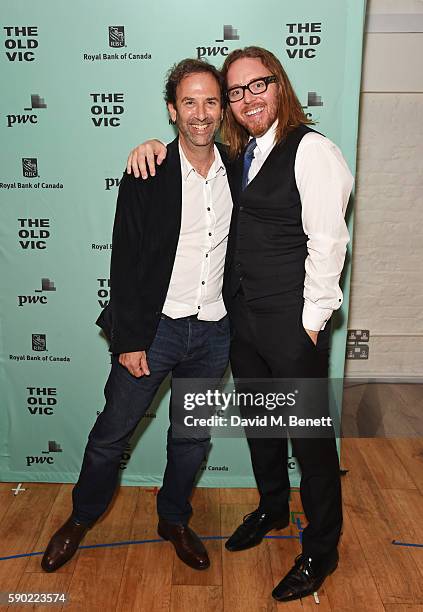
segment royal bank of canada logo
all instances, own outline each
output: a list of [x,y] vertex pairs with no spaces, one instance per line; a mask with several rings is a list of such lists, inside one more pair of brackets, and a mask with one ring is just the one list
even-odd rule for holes
[[204,461],[200,468],[200,471],[217,471],[226,472],[230,471],[228,466],[224,465],[218,465],[212,466],[214,465],[208,465],[207,460],[205,461]]
[[28,354],[9,354],[9,360],[19,363],[24,362],[32,361],[47,363],[50,365],[55,364],[66,364],[71,362],[71,358],[67,355],[57,355],[50,352],[47,347],[47,337],[46,333],[31,333],[31,344],[32,352]]
[[289,59],[313,59],[316,57],[318,49],[317,48],[321,43],[322,22],[305,22],[303,23],[286,23],[287,32],[285,41],[286,43],[286,52]]
[[4,42],[6,58],[10,61],[25,61],[30,62],[35,60],[35,51],[38,47],[38,30],[37,26],[5,26],[3,29],[5,33],[5,40]]
[[38,115],[31,111],[42,109],[46,109],[47,105],[42,97],[37,94],[31,94],[31,102],[30,106],[23,109],[27,113],[10,114],[6,115],[7,123],[7,127],[11,128],[17,125],[33,124],[31,125],[38,124]]
[[121,48],[125,46],[125,39],[124,26],[109,26],[109,46],[113,48]]
[[43,351],[47,351],[47,345],[46,334],[32,334],[32,350],[38,352]]
[[22,307],[28,305],[40,304],[43,305],[47,304],[48,299],[47,298],[46,292],[55,292],[56,288],[53,281],[47,278],[41,278],[41,289],[35,289],[34,292],[36,295],[17,295],[18,307]]
[[54,414],[54,411],[57,406],[57,388],[53,387],[41,387],[30,386],[26,387],[27,395],[27,409],[30,415],[34,416],[37,415],[41,415],[50,416]]
[[54,462],[54,457],[50,455],[53,453],[62,453],[63,451],[60,444],[54,440],[52,441],[48,441],[48,450],[42,450],[40,455],[26,456],[26,463],[27,467],[31,467],[33,465],[43,464],[47,464],[52,465]]
[[121,117],[124,112],[124,93],[91,93],[91,118],[92,122],[95,127],[116,127],[120,126]]
[[[48,189],[63,189],[65,185],[56,179],[56,182],[47,182],[46,180],[32,181],[25,181],[23,182],[15,180],[4,182],[0,182],[0,189],[10,190],[19,189],[26,189],[24,190],[33,189],[39,190]],[[39,171],[38,158],[33,158],[25,157],[21,159],[21,168],[23,177],[31,179],[40,178]]]
[[118,26],[108,26],[108,47],[114,50],[113,54],[109,52],[104,52],[100,50],[83,54],[82,59],[89,62],[104,61],[123,61],[146,60],[151,60],[152,56],[150,52],[143,49],[139,50],[122,51],[123,48],[127,48],[125,33],[125,26],[122,25]]
[[112,249],[112,243],[91,243],[91,248],[93,251],[100,252],[104,252],[111,251]]
[[37,158],[22,158],[22,172],[23,176],[29,178],[33,178],[38,177],[38,165]]
[[214,44],[209,46],[202,46],[196,47],[197,55],[198,59],[204,58],[215,57],[226,57],[229,53],[229,47],[226,43],[232,41],[238,41],[240,37],[236,28],[231,25],[223,25],[223,37],[221,38],[215,39],[214,43],[218,43],[218,45]]

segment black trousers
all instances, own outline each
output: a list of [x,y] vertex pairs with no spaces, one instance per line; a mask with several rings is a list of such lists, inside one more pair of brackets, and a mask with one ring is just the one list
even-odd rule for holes
[[[233,375],[238,389],[255,386],[248,379],[316,378],[325,379],[328,375],[329,341],[329,329],[320,332],[316,347],[302,326],[303,301],[301,297],[287,299],[280,296],[246,301],[243,293],[237,293],[230,310],[233,333],[230,358]],[[342,507],[339,464],[334,433],[332,429],[330,434],[320,438],[291,436],[292,449],[301,469],[300,495],[308,524],[302,538],[303,554],[318,557],[331,551],[337,546],[342,526]],[[260,495],[260,509],[278,516],[287,511],[290,488],[288,469],[288,445],[287,436],[276,438],[248,438],[253,469]]]

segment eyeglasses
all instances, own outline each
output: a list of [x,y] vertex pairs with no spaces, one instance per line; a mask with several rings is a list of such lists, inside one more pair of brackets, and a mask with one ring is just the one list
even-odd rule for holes
[[230,103],[233,103],[239,101],[244,98],[246,88],[254,95],[258,95],[265,92],[267,89],[269,84],[277,82],[277,78],[273,74],[268,76],[259,78],[252,81],[246,85],[240,85],[229,89],[226,93],[227,98]]

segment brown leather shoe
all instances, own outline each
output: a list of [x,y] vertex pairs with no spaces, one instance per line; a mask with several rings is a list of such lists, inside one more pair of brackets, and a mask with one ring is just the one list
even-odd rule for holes
[[182,524],[177,524],[169,523],[160,517],[158,527],[158,533],[162,538],[171,542],[174,546],[177,555],[186,564],[194,569],[200,570],[207,569],[210,565],[210,561],[206,549],[199,538],[192,529]]
[[78,522],[70,517],[52,537],[47,547],[41,562],[42,569],[47,572],[54,572],[72,558],[78,548],[79,544],[88,530],[87,526]]

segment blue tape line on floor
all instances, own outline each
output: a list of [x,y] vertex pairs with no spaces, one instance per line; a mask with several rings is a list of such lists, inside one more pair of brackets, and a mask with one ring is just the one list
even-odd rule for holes
[[[126,541],[107,543],[102,544],[84,545],[80,546],[79,549],[90,549],[121,546],[128,545],[137,545],[141,544],[165,542],[166,541],[158,537],[157,539]],[[0,557],[0,561],[28,557],[44,555],[44,551],[38,551],[40,552],[25,553]],[[280,536],[265,536],[266,539],[299,539],[299,536],[292,535],[288,536]],[[201,540],[225,540],[230,536],[206,536],[204,537],[200,537]]]
[[392,544],[399,546],[412,547],[418,547],[423,548],[423,544],[415,543],[410,543],[400,542],[396,540],[394,540],[393,539]]

